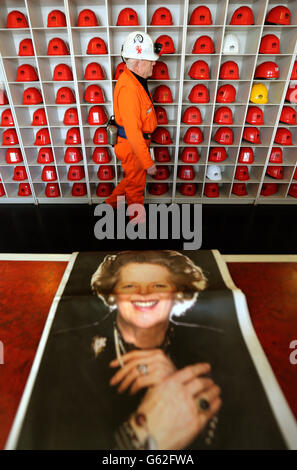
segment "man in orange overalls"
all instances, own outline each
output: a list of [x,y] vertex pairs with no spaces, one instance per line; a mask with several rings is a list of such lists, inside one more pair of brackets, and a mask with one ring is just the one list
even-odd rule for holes
[[147,78],[151,76],[155,62],[159,57],[156,52],[160,52],[161,45],[153,43],[149,35],[143,32],[137,31],[129,34],[122,48],[122,57],[126,64],[116,84],[113,97],[114,112],[118,130],[117,143],[114,148],[116,156],[120,160],[125,176],[105,202],[116,208],[118,196],[125,196],[128,205],[136,203],[144,205],[144,193],[146,181],[146,173],[153,176],[156,172],[156,167],[149,151],[151,134],[157,126],[157,120],[152,99],[147,86]]

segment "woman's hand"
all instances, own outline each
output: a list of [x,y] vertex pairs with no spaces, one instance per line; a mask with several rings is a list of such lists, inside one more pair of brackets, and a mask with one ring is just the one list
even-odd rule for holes
[[[201,431],[207,423],[219,410],[221,406],[220,389],[210,378],[203,377],[210,371],[210,365],[205,363],[197,363],[180,370],[171,375],[156,386],[149,388],[136,412],[145,415],[146,419],[146,426],[138,426],[135,420],[135,416],[131,417],[130,422],[134,429],[140,441],[144,441],[149,433],[156,442],[158,449],[167,449],[169,450],[185,448]],[[202,410],[199,406],[199,399],[204,398],[209,404],[208,409]]]
[[[110,384],[114,386],[120,384],[117,392],[122,393],[130,387],[130,394],[135,394],[141,389],[156,385],[176,371],[175,367],[171,360],[167,357],[161,349],[154,349],[150,350],[132,351],[120,357],[125,365],[111,378]],[[110,363],[110,367],[119,367],[119,363],[117,359]],[[146,370],[145,374],[139,371],[138,366],[143,366]]]

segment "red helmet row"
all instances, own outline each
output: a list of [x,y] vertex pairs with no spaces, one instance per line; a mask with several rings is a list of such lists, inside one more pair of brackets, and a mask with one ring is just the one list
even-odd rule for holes
[[160,125],[164,125],[168,124],[168,119],[166,109],[160,106],[156,106],[155,109],[155,111],[157,119],[157,123]]
[[1,124],[0,122],[1,127],[14,127],[14,122],[11,110],[8,108],[3,111],[1,115]]
[[233,134],[233,130],[228,127],[221,127],[217,129],[214,135],[214,140],[219,143],[223,145],[232,145],[234,140]]
[[287,92],[285,98],[286,101],[292,103],[297,103],[297,85],[290,84],[287,90]]
[[99,37],[95,37],[91,39],[88,44],[86,53],[89,54],[107,54],[107,48],[105,43],[104,40]]
[[280,118],[280,122],[286,123],[287,124],[296,125],[297,123],[297,114],[295,109],[289,106],[283,106]]
[[290,187],[288,193],[291,196],[297,198],[297,184],[293,183]]
[[66,64],[61,63],[61,64],[56,65],[54,71],[53,76],[53,80],[56,81],[73,81],[73,74],[71,68]]
[[250,179],[248,167],[244,165],[245,166],[237,166],[235,172],[234,178],[241,181],[245,181]]
[[97,145],[106,145],[108,144],[107,133],[106,129],[102,127],[97,129],[96,130],[93,137],[93,143]]
[[34,145],[38,146],[42,146],[51,144],[51,141],[48,129],[46,128],[44,128],[37,131],[35,138]]
[[[48,44],[47,55],[53,56],[62,55],[70,55],[69,50],[67,45],[63,39],[59,38],[52,38]],[[99,37],[94,37],[89,41],[86,52],[88,54],[96,54],[98,55],[107,54],[107,48],[105,43],[103,39]],[[28,54],[28,50],[23,51],[24,47],[20,45],[20,51],[19,55],[34,55],[34,51],[32,49],[30,54]],[[30,48],[29,44],[25,47]]]
[[16,166],[14,169],[13,175],[12,179],[16,181],[23,181],[28,179],[28,178],[25,166]]
[[184,113],[182,118],[182,122],[187,123],[185,124],[190,124],[194,125],[201,124],[202,122],[201,112],[200,112],[199,108],[195,107],[196,106],[192,106],[188,108],[187,108]]
[[158,61],[154,66],[152,76],[150,77],[151,79],[164,80],[168,80],[170,79],[167,66],[164,62],[160,61]]
[[3,146],[10,145],[17,145],[19,142],[17,134],[15,129],[8,129],[4,131],[2,137],[2,144]]
[[20,42],[19,47],[18,55],[21,56],[34,56],[34,52],[33,43],[31,38],[25,38]]
[[254,127],[245,127],[243,133],[243,137],[242,135],[243,140],[256,144],[260,144],[261,142],[260,132],[258,128]]
[[159,85],[155,90],[153,94],[153,100],[158,103],[171,103],[174,101],[173,100],[170,88],[168,86],[164,85]]
[[280,127],[282,128],[278,128],[275,135],[274,142],[283,145],[293,145],[292,139],[292,135],[291,131],[286,128]]
[[24,65],[20,65],[17,70],[17,74],[16,81],[26,82],[29,81],[36,81],[38,80],[38,76],[36,71],[34,67],[32,65],[28,64],[22,64]]
[[[269,11],[266,17],[266,23],[271,24],[289,25],[291,17],[290,10],[284,6],[276,6]],[[244,6],[235,10],[230,21],[230,25],[254,25],[254,20],[253,12],[250,7]],[[192,11],[189,23],[191,25],[212,25],[212,17],[210,9],[205,6],[198,6]],[[137,12],[131,8],[125,8],[118,14],[117,26],[138,26],[139,24]],[[6,28],[29,28],[28,22],[26,17],[22,12],[14,10],[9,13],[7,17]],[[150,25],[173,25],[172,16],[170,10],[164,7],[160,7],[154,12]],[[77,26],[82,27],[98,26],[99,24],[95,13],[89,9],[85,9],[80,12],[78,17]],[[59,10],[54,10],[48,14],[47,27],[67,27],[65,14]]]
[[171,160],[168,147],[161,148],[163,147],[155,147],[154,150],[155,161],[159,163],[167,163],[171,161]]
[[12,10],[14,11],[10,11],[7,17],[6,26],[6,28],[28,28],[29,26],[26,16],[21,12],[16,10]]
[[175,47],[173,41],[171,37],[167,35],[161,35],[156,39],[156,43],[158,43],[162,45],[162,46],[161,50],[159,54],[160,56],[163,54],[171,54],[176,52]]
[[114,188],[114,185],[111,183],[99,183],[96,190],[96,195],[99,197],[103,197],[105,198],[111,194]]
[[84,100],[89,103],[94,103],[96,104],[105,102],[103,91],[98,85],[89,85],[86,89],[84,95]]
[[221,162],[227,159],[228,156],[225,148],[223,147],[215,147],[210,149],[208,160],[211,162]]
[[275,79],[279,78],[279,68],[277,64],[275,62],[271,61],[267,61],[262,63],[257,66],[255,71],[254,78],[269,79]]
[[77,25],[79,27],[86,27],[99,26],[99,23],[96,14],[92,10],[88,9],[85,9],[81,11],[78,16]]
[[192,52],[194,54],[213,54],[215,51],[215,49],[213,41],[209,36],[205,35],[204,35],[197,38],[193,47]]
[[189,99],[192,103],[208,103],[210,99],[208,89],[205,85],[199,84],[193,87],[188,97]]
[[269,196],[275,194],[278,190],[278,184],[276,183],[263,183],[260,193],[263,196]]
[[[138,26],[139,22],[137,12],[131,8],[125,8],[119,12],[117,21],[116,26]],[[173,23],[172,16],[170,10],[164,7],[160,7],[154,12],[150,25],[172,25]]]
[[[7,21],[6,28],[29,28],[28,22],[26,16],[22,12],[13,10],[9,13],[7,17]],[[47,27],[67,27],[66,20],[66,16],[62,11],[58,10],[53,10],[48,14],[47,23]]]
[[68,47],[68,46],[63,39],[57,37],[51,39],[48,44],[47,55],[53,56],[60,55],[69,55],[70,53]]
[[209,67],[207,63],[202,60],[201,60],[194,62],[191,66],[188,75],[192,78],[197,80],[200,79],[209,79],[210,77]]
[[102,125],[106,123],[108,119],[108,117],[105,111],[104,107],[100,106],[92,106],[89,111],[87,120],[89,125]]
[[7,97],[5,90],[4,91],[1,87],[0,89],[0,105],[5,105],[9,103]]
[[92,156],[92,160],[97,164],[108,163],[111,161],[111,157],[107,148],[101,147],[96,147],[93,152]]
[[234,183],[232,187],[232,193],[238,196],[244,196],[248,195],[248,193],[247,188],[245,183]]
[[278,37],[276,35],[272,34],[268,34],[264,36],[263,36],[261,40],[259,51],[259,53],[266,54],[280,54],[280,41]]
[[255,106],[249,106],[246,117],[246,121],[248,124],[252,124],[263,125],[264,123],[264,119],[263,112],[259,107]]
[[[84,96],[85,101],[92,103],[103,103],[104,99],[102,89],[97,85],[90,85],[86,90]],[[43,102],[42,96],[40,90],[36,88],[32,87],[25,90],[23,96],[23,104],[29,105],[33,105],[38,104]],[[56,104],[71,104],[76,102],[73,90],[67,87],[62,87],[57,91],[56,100]],[[42,125],[46,124],[45,119],[42,119],[42,115],[39,115],[38,118],[36,116],[36,125]],[[44,124],[40,123],[44,122]]]
[[63,121],[64,125],[79,125],[79,121],[77,109],[75,108],[70,108],[65,111]]
[[158,196],[165,194],[168,190],[169,188],[167,183],[154,183],[150,185],[149,185],[148,189],[149,193],[153,195]]
[[266,174],[276,179],[283,179],[283,167],[281,166],[268,166],[266,170]]
[[233,122],[233,116],[231,108],[225,107],[224,106],[219,108],[215,111],[214,118],[214,122],[218,124],[226,124],[224,125],[232,124]]
[[[105,78],[105,74],[100,64],[99,64],[95,62],[92,62],[88,64],[85,70],[84,77],[85,80],[102,80]],[[123,62],[123,69],[125,64]]]
[[27,197],[25,196],[30,196],[32,194],[31,190],[30,185],[29,183],[20,183],[19,185],[18,192],[18,196]]
[[191,25],[211,25],[212,23],[212,17],[211,12],[209,8],[205,6],[199,6],[195,8],[191,14],[190,20],[189,23]]
[[218,183],[205,183],[204,190],[204,195],[207,197],[219,197],[219,187]]
[[[190,68],[188,75],[192,78],[197,80],[200,79],[210,79],[210,73],[208,64],[204,60],[199,60],[194,62]],[[237,64],[233,61],[227,61],[221,65],[220,70],[219,78],[226,80],[239,80],[239,69]]]
[[153,133],[151,138],[153,142],[163,145],[167,145],[172,144],[172,142],[171,137],[169,132],[166,128],[162,127],[157,127],[155,131]]
[[191,127],[189,128],[188,128],[184,136],[184,141],[186,144],[193,145],[197,145],[203,142],[204,136],[203,138],[203,134],[200,128],[196,127]]
[[47,27],[55,27],[53,28],[62,27],[67,27],[66,18],[65,14],[62,11],[58,10],[53,10],[48,14],[47,21]]

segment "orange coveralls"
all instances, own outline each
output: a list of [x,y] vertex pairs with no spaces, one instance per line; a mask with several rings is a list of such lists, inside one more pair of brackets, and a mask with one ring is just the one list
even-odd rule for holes
[[152,133],[157,126],[157,120],[153,104],[142,85],[126,66],[121,74],[116,84],[114,91],[113,100],[115,119],[117,124],[124,127],[127,139],[118,136],[117,143],[114,148],[116,156],[120,160],[125,176],[105,202],[116,208],[117,196],[125,195],[126,199],[128,205],[136,203],[144,205],[144,194],[146,179],[146,170],[154,164],[154,162],[150,155],[149,148],[150,140],[144,138],[142,133]]

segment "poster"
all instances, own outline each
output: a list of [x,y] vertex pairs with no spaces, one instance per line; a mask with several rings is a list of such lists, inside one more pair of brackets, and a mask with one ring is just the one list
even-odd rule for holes
[[11,449],[161,449],[284,449],[293,447],[296,424],[252,329],[244,297],[235,287],[218,252],[212,251],[186,252],[164,251],[79,253],[73,255],[52,306],[26,388],[6,448]]

